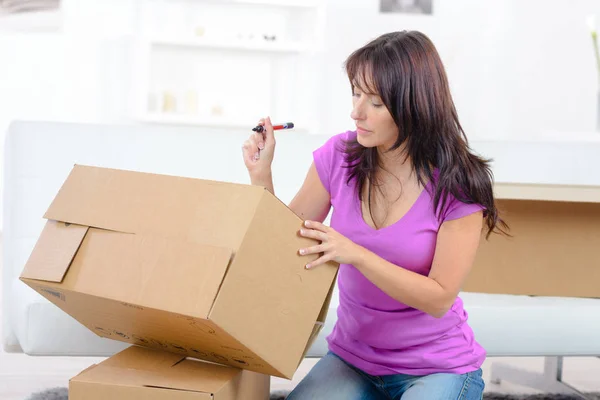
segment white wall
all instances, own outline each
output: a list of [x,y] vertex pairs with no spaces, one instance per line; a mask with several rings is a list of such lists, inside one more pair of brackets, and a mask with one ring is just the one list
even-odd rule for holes
[[[321,65],[315,69],[319,74],[305,76],[307,80],[322,85],[313,93],[296,94],[307,103],[317,101],[321,109],[315,125],[321,133],[332,134],[352,127],[348,84],[341,65],[349,53],[377,35],[391,30],[410,29],[422,30],[434,40],[446,64],[458,109],[467,134],[472,138],[517,137],[552,130],[568,132],[594,130],[597,85],[591,41],[585,22],[586,15],[593,12],[600,14],[600,3],[596,0],[435,0],[433,16],[413,16],[397,14],[378,14],[378,0],[325,0],[327,17],[324,53],[316,59]],[[63,32],[27,34],[0,33],[0,131],[2,135],[10,121],[17,118],[110,123],[131,123],[129,106],[130,96],[131,37],[136,31],[136,15],[143,0],[63,0]]]
[[434,1],[434,17],[378,14],[377,0],[329,0],[327,36],[329,53],[325,70],[330,84],[324,91],[327,97],[328,113],[332,113],[326,131],[340,131],[340,124],[349,113],[348,86],[339,66],[347,55],[370,38],[390,30],[413,29],[422,30],[434,40],[445,62],[457,106],[469,137],[514,137],[550,130],[571,131],[590,130],[595,128],[596,84],[595,67],[591,42],[585,21],[586,15],[593,12],[600,13],[600,2],[593,0],[472,0]]
[[[30,118],[87,121],[127,120],[126,111],[121,105],[126,94],[124,68],[129,61],[125,38],[132,32],[131,23],[119,22],[119,17],[129,11],[131,0],[63,0],[63,23],[61,32],[14,33],[0,31],[0,56],[3,61],[0,65],[0,128],[4,128],[9,121],[16,118]],[[105,12],[109,5],[113,7],[112,15]]]
[[[511,136],[539,130],[588,130],[594,127],[596,77],[591,42],[585,23],[585,16],[594,11],[600,13],[598,0],[527,0],[459,0],[434,2],[434,17],[378,13],[378,0],[326,0],[327,6],[326,39],[321,81],[326,86],[312,98],[323,105],[322,120],[326,132],[336,132],[348,123],[350,98],[346,79],[341,68],[343,60],[351,51],[377,35],[391,30],[418,29],[430,35],[438,47],[446,64],[460,114],[470,134],[479,137]],[[124,122],[130,120],[126,107],[128,99],[128,68],[130,61],[129,36],[134,33],[138,0],[64,0],[64,32],[14,35],[0,34],[0,82],[0,131],[13,118],[33,118],[87,121]]]

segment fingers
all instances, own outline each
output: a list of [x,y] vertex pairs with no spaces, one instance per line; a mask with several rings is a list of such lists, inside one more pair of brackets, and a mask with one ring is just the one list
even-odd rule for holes
[[327,240],[327,234],[323,232],[311,229],[300,229],[300,235],[304,237],[310,238],[318,240],[322,242],[326,242]]
[[325,254],[313,262],[312,262],[305,265],[305,269],[310,269],[326,263],[333,260],[334,256],[331,254]]
[[275,141],[274,133],[272,123],[270,117],[267,117],[264,121],[264,126],[265,130],[263,132],[266,143],[268,146],[274,145]]
[[243,149],[244,158],[249,161],[256,161],[260,158],[260,154],[258,146],[255,139],[251,136],[248,140],[245,141],[242,147]]
[[262,118],[258,121],[257,125],[265,127],[265,128],[266,129],[262,131],[264,132],[255,132],[251,134],[249,140],[260,150],[264,150],[265,146],[265,141],[266,133],[265,130],[267,129],[265,126],[266,122],[267,121],[263,118]]
[[322,232],[328,232],[332,229],[331,228],[317,221],[306,220],[304,223],[305,226]]
[[313,246],[306,248],[300,249],[299,252],[300,255],[304,255],[317,254],[325,252],[327,247],[324,243],[320,245]]
[[263,130],[260,132],[256,132],[256,133],[263,135],[264,138],[264,134],[266,129],[265,123],[266,125],[266,120],[265,118],[261,118],[257,123],[257,125],[263,127]]
[[265,141],[264,137],[262,133],[261,133],[256,132],[251,135],[251,138],[256,145],[258,149],[263,150],[265,146]]
[[[253,132],[250,136],[248,140],[252,143],[252,145],[256,147],[257,149],[262,150],[265,148],[265,141],[264,132]],[[260,120],[259,124],[261,124]]]

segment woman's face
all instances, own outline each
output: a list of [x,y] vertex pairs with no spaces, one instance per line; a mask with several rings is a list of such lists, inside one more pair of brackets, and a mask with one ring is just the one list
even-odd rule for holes
[[357,130],[357,139],[360,144],[365,147],[379,147],[386,150],[390,148],[396,141],[399,133],[398,128],[386,106],[383,103],[379,95],[368,92],[360,88],[366,88],[375,86],[361,82],[354,82],[353,97],[353,108],[351,113],[351,117],[355,122]]

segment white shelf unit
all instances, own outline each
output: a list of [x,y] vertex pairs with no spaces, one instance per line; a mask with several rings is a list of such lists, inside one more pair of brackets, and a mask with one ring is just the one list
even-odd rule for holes
[[263,43],[259,42],[241,43],[234,41],[207,39],[203,39],[189,38],[185,39],[162,37],[158,37],[150,40],[150,45],[155,47],[159,46],[170,47],[191,47],[200,49],[205,48],[230,50],[251,51],[271,52],[292,53],[299,53],[308,50],[307,45],[300,43]]
[[308,123],[317,119],[318,112],[314,98],[318,93],[318,61],[323,40],[324,4],[316,1],[234,0],[147,0],[140,23],[132,72],[133,91],[132,104],[135,120],[144,123],[186,125],[250,130],[260,118],[270,114],[274,122],[294,122],[297,130],[310,130],[315,127]]

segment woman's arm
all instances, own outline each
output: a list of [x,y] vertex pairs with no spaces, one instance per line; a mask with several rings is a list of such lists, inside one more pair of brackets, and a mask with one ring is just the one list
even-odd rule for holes
[[[275,152],[276,142],[270,118],[258,120],[258,125],[264,126],[263,133],[254,132],[243,144],[243,159],[249,173],[252,185],[263,186],[272,193],[275,194],[271,167]],[[309,219],[321,222],[327,217],[331,207],[329,193],[322,183],[313,162],[310,167],[301,188],[289,204],[291,210],[304,220]]]
[[383,291],[392,297],[405,304],[439,318],[446,314],[454,302],[460,290],[472,267],[480,240],[483,223],[482,211],[454,220],[444,222],[439,230],[435,253],[430,272],[428,276],[424,276],[397,266],[385,260],[373,253],[363,248],[359,251],[354,266],[362,272],[366,277]]
[[289,204],[291,210],[304,220],[311,220],[323,222],[330,210],[331,206],[329,193],[323,185],[317,172],[314,161],[310,167],[303,183],[298,192]]
[[444,222],[439,230],[432,267],[428,276],[424,276],[391,263],[345,237],[330,227],[315,221],[306,221],[305,226],[309,229],[301,229],[300,235],[320,240],[322,244],[298,250],[301,255],[322,253],[321,257],[307,265],[308,269],[332,260],[354,265],[365,277],[387,294],[400,302],[438,318],[443,317],[452,305],[472,267],[479,243],[483,224],[482,210],[461,218]]

